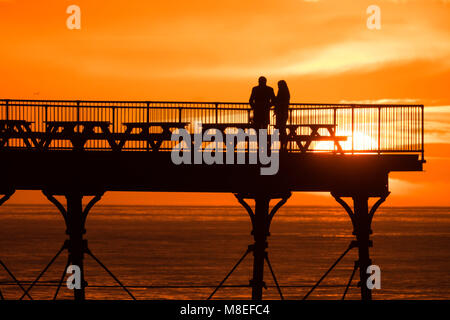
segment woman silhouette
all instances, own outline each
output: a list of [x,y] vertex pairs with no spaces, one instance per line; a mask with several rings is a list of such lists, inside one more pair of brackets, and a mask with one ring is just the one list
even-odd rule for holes
[[278,128],[280,132],[280,143],[281,141],[280,149],[284,150],[287,145],[286,129],[286,125],[288,117],[288,112],[290,101],[290,93],[286,81],[280,80],[278,83],[278,93],[275,100],[275,108],[276,124],[276,128]]

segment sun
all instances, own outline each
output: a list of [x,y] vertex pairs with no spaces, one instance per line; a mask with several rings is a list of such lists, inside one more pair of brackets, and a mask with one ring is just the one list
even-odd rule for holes
[[[355,131],[352,136],[352,131],[341,131],[336,135],[341,136],[346,136],[348,140],[339,142],[341,147],[345,151],[361,151],[378,150],[378,140],[362,132]],[[316,151],[330,151],[335,149],[333,141],[320,141],[312,146],[311,150]],[[351,141],[353,137],[353,142]]]

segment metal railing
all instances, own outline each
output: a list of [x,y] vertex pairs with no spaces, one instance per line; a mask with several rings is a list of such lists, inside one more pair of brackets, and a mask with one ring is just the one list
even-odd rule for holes
[[[249,103],[197,102],[140,101],[96,101],[52,100],[16,100],[2,99],[0,103],[0,120],[24,120],[32,122],[31,129],[35,132],[46,132],[46,121],[107,121],[111,123],[111,133],[123,133],[125,129],[124,122],[189,122],[188,129],[192,131],[196,123],[244,123],[250,121],[251,111]],[[289,110],[288,124],[331,124],[336,126],[336,136],[347,136],[347,141],[342,141],[341,145],[345,153],[373,153],[377,154],[396,153],[417,153],[424,159],[424,105],[383,105],[361,104],[312,104],[292,103]],[[332,152],[336,149],[331,141],[313,141],[308,152]],[[145,141],[128,141],[123,150],[148,151]],[[106,141],[89,141],[86,146],[87,150],[110,149]],[[54,141],[50,149],[63,149],[68,147],[64,141]],[[14,139],[8,143],[12,147],[23,147],[23,142],[19,139]],[[300,127],[296,130],[299,135],[308,135],[309,127]],[[298,145],[291,141],[288,146],[289,151],[294,152],[299,151]],[[173,145],[171,141],[165,141],[160,150],[170,149]],[[271,110],[271,126],[276,123]],[[320,134],[327,135],[326,131]]]

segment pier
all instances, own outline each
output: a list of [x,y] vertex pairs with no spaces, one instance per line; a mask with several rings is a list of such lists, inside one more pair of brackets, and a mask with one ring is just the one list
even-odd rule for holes
[[[39,190],[61,212],[66,226],[67,240],[49,264],[30,286],[24,286],[10,274],[23,291],[23,298],[32,296],[32,288],[59,254],[67,251],[67,265],[77,265],[81,269],[82,287],[74,290],[74,300],[85,300],[85,287],[83,261],[87,255],[99,263],[130,296],[135,297],[89,249],[85,233],[85,223],[90,210],[107,191],[172,192],[193,192],[232,193],[250,219],[254,243],[250,244],[242,257],[211,294],[211,299],[244,258],[253,257],[253,275],[249,282],[252,300],[263,300],[264,270],[266,265],[277,286],[280,298],[284,298],[269,258],[270,225],[277,212],[289,199],[293,192],[327,192],[341,205],[351,219],[355,238],[329,271],[354,247],[359,255],[348,284],[359,269],[361,300],[372,300],[372,291],[367,288],[367,269],[372,263],[370,256],[371,240],[371,223],[378,208],[389,195],[389,173],[397,171],[422,171],[424,162],[424,105],[294,104],[290,105],[287,129],[287,145],[285,149],[271,151],[279,153],[279,171],[273,175],[260,175],[261,164],[173,164],[171,154],[178,141],[171,141],[172,134],[184,128],[194,137],[199,123],[204,125],[202,130],[219,130],[225,135],[250,128],[251,109],[247,103],[190,102],[24,100],[0,100],[0,165],[2,172],[0,183],[0,205],[6,202],[16,190]],[[236,154],[242,153],[246,159],[259,148],[248,142],[232,151]],[[326,276],[328,271],[305,296],[306,299]],[[275,118],[271,116],[270,133],[274,130]],[[65,196],[66,205],[60,202],[55,196]],[[208,145],[203,142],[199,151],[204,153]],[[377,200],[373,206],[369,206],[369,199]],[[0,265],[8,271],[6,260]]]

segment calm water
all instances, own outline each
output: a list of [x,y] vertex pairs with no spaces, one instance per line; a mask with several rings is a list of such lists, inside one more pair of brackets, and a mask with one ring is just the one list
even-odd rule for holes
[[[251,243],[249,218],[241,207],[155,207],[99,206],[92,209],[87,224],[89,247],[125,285],[181,286],[186,285],[217,285]],[[382,268],[382,288],[374,293],[374,299],[450,299],[450,208],[380,208],[377,213],[373,225],[374,247],[371,251],[373,262]],[[349,218],[340,207],[285,207],[278,212],[272,224],[269,251],[272,264],[281,285],[312,285],[346,248],[352,238]],[[66,237],[62,218],[52,206],[3,205],[0,209],[0,257],[21,281],[32,281],[58,250]],[[357,251],[353,249],[323,283],[325,287],[319,289],[310,297],[317,299],[340,299],[344,287],[329,287],[333,285],[344,285],[350,276]],[[214,288],[133,288],[132,291],[138,299],[205,299]],[[86,279],[90,285],[114,285],[114,281],[89,256],[86,260]],[[86,292],[89,299],[127,299],[128,295],[119,289],[89,287]],[[251,274],[251,254],[229,279],[227,284],[247,285]],[[250,288],[225,288],[218,291],[215,298],[246,299],[250,297]],[[66,261],[65,252],[49,270],[41,281],[58,281]],[[33,298],[52,299],[55,288],[41,286],[32,290]],[[283,288],[286,299],[301,299],[308,288]],[[1,289],[7,299],[17,298],[21,293],[15,287],[2,284]],[[270,286],[264,293],[266,298],[278,299],[276,288]],[[347,298],[359,299],[358,288],[352,287]],[[64,286],[58,297],[69,298],[73,293]],[[5,271],[0,268],[0,282],[10,281]],[[267,285],[274,285],[267,271],[265,276]]]

